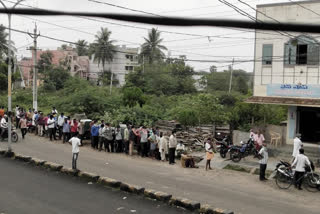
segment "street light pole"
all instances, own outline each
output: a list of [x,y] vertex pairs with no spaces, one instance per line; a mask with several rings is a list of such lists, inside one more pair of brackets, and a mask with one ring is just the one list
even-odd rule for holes
[[[11,38],[11,14],[8,14],[8,18],[9,26],[8,24],[9,30],[9,35],[8,54],[8,153],[11,153],[12,150],[11,145],[11,134],[12,120],[11,122],[12,116],[12,108],[11,103],[12,105],[11,98],[12,90],[11,92],[12,86],[12,81],[11,62],[11,51],[12,53],[11,46],[12,43]],[[13,9],[20,3],[25,0],[19,0],[13,5],[12,9]],[[7,9],[8,9],[4,3],[0,0],[0,2],[6,10]]]

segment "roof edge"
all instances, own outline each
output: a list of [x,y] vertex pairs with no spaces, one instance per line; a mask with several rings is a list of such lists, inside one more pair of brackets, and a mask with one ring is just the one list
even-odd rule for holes
[[255,6],[258,8],[268,7],[281,6],[292,5],[305,4],[316,3],[320,3],[320,1],[318,0],[306,0],[308,1],[303,1],[287,2],[274,3],[266,4],[261,4]]

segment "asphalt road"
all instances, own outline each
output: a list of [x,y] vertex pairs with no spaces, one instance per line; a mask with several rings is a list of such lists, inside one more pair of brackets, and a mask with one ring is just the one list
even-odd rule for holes
[[0,190],[0,213],[9,214],[64,214],[83,214],[92,213],[96,214],[103,213],[146,213],[144,214],[157,213],[175,214],[182,213],[191,213],[181,209],[170,207],[160,202],[149,200],[142,197],[103,187],[93,184],[89,184],[83,181],[78,178],[74,178],[54,172],[50,172],[41,168],[36,168],[24,163],[9,159],[0,157]]
[[[88,147],[81,147],[78,162],[79,169],[85,171],[112,178],[135,185],[141,186],[197,201],[203,204],[209,204],[215,207],[231,210],[238,214],[253,214],[257,213],[262,214],[278,213],[285,214],[300,213],[319,214],[320,192],[312,193],[305,191],[299,191],[293,188],[286,190],[280,190],[272,180],[264,183],[260,182],[257,175],[254,175],[227,170],[217,169],[206,171],[202,168],[196,169],[190,169],[182,168],[179,164],[171,165],[146,158],[142,158],[135,156],[130,157],[123,154],[108,153],[95,151]],[[13,145],[14,152],[61,164],[67,167],[71,167],[71,146],[68,144],[62,144],[61,141],[50,142],[47,138],[39,138],[30,133],[26,138]],[[7,148],[7,143],[0,143],[0,148]],[[218,157],[216,155],[212,161],[217,161]]]

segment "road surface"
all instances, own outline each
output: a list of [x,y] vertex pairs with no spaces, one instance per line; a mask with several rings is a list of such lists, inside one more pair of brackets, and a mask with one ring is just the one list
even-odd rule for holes
[[[257,175],[253,175],[232,171],[219,169],[215,169],[211,171],[206,171],[202,168],[196,169],[188,169],[182,168],[178,164],[174,166],[147,158],[141,158],[136,156],[130,157],[123,154],[113,154],[95,151],[88,147],[82,147],[80,150],[78,165],[79,169],[115,179],[132,184],[141,186],[169,193],[175,196],[183,197],[203,203],[209,204],[215,207],[232,210],[237,214],[241,213],[246,214],[253,214],[257,213],[261,214],[280,213],[284,214],[301,213],[319,214],[320,192],[314,193],[310,193],[306,191],[298,191],[293,188],[286,190],[281,190],[275,185],[274,181],[269,181],[265,183],[260,182]],[[61,141],[51,142],[46,138],[39,138],[30,133],[26,139],[12,145],[15,152],[62,164],[67,167],[71,167],[71,146],[67,144],[62,144]],[[6,148],[6,143],[0,143],[0,147]],[[216,156],[213,161],[218,158]]]
[[0,196],[0,213],[11,214],[58,214],[85,214],[90,213],[94,214],[117,213],[142,213],[140,214],[161,213],[174,214],[191,213],[184,210],[168,206],[163,203],[145,199],[141,196],[126,193],[118,190],[114,190],[97,185],[91,185],[77,178],[73,178],[59,173],[52,172],[39,168],[35,168],[25,163],[20,162],[0,157],[0,183],[1,187]]

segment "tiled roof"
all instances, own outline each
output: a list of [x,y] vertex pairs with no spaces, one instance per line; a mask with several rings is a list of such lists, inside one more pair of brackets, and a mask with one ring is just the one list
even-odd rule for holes
[[320,99],[300,98],[295,98],[275,97],[267,97],[257,96],[253,96],[244,101],[247,103],[266,104],[288,105],[293,106],[303,106],[316,107],[320,107]]

